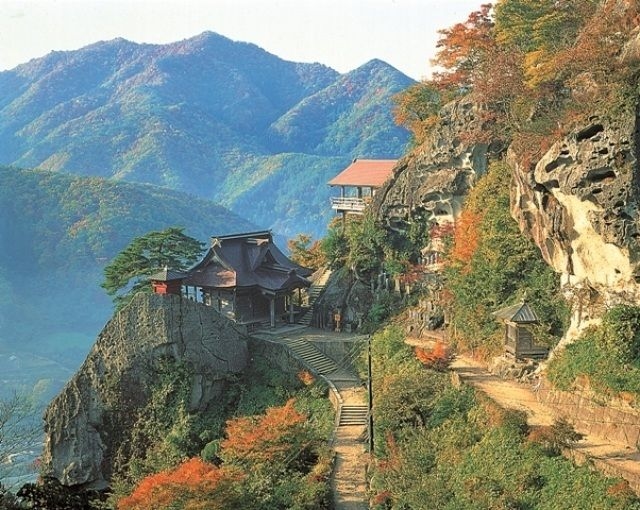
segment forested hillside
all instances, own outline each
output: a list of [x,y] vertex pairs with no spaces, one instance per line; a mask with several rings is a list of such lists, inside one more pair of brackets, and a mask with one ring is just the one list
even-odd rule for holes
[[236,42],[210,32],[190,39],[166,45],[135,44],[121,39],[99,43],[71,52],[55,52],[0,74],[0,164],[65,171],[154,184],[192,193],[222,204],[253,221],[261,221],[285,235],[294,235],[303,229],[316,234],[323,232],[329,216],[327,181],[356,157],[401,157],[409,134],[392,122],[391,97],[414,82],[383,61],[374,60],[344,75],[322,65],[287,62],[251,44]]
[[[5,352],[29,352],[51,357],[73,368],[81,360],[95,335],[112,312],[112,304],[100,285],[103,266],[135,237],[153,230],[174,226],[184,227],[186,232],[206,242],[211,235],[250,230],[257,227],[220,206],[185,194],[149,185],[121,183],[100,178],[78,177],[55,172],[0,167],[0,303],[0,348]],[[24,379],[29,379],[31,374],[23,372]]]

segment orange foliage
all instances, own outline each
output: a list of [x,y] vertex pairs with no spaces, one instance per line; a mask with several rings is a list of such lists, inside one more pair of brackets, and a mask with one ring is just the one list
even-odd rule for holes
[[120,500],[117,505],[118,510],[139,510],[153,508],[166,508],[179,499],[183,502],[193,498],[195,502],[203,495],[211,495],[215,492],[220,502],[226,501],[221,491],[228,485],[242,480],[245,475],[236,468],[220,468],[204,462],[198,458],[192,458],[174,469],[161,472],[147,477],[142,480],[131,495]]
[[444,72],[434,73],[434,84],[441,88],[469,88],[472,84],[472,73],[479,64],[485,57],[488,49],[495,44],[491,33],[493,25],[490,15],[491,4],[486,4],[481,6],[480,10],[471,13],[466,22],[457,24],[450,28],[439,31],[441,38],[437,44],[438,51],[431,64],[444,68]]
[[315,377],[309,371],[305,370],[302,370],[297,373],[297,377],[305,386],[309,386],[315,382]]
[[385,437],[387,449],[387,459],[379,460],[378,465],[378,469],[381,471],[391,470],[395,470],[399,468],[401,464],[399,453],[399,448],[393,435],[391,431],[387,431]]
[[425,367],[437,370],[445,370],[448,366],[450,362],[450,353],[444,342],[438,341],[430,351],[419,347],[416,347],[414,351],[416,357]]
[[283,461],[291,451],[299,450],[299,445],[294,444],[298,435],[306,420],[306,416],[294,409],[294,400],[290,399],[284,406],[269,408],[264,415],[249,417],[240,417],[227,421],[226,433],[227,437],[221,444],[222,451],[221,456],[226,461],[261,463],[272,462],[278,460]]
[[465,208],[462,212],[455,225],[454,242],[453,248],[451,252],[451,258],[453,261],[468,265],[478,247],[479,237],[478,226],[481,220],[481,215]]

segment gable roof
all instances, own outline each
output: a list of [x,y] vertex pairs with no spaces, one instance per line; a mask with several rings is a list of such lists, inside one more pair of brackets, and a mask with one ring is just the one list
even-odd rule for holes
[[268,292],[286,291],[311,285],[307,278],[313,271],[293,263],[273,242],[270,230],[243,234],[237,234],[212,238],[212,245],[202,261],[189,271],[184,284],[223,289],[258,287]]
[[378,188],[382,186],[390,175],[398,160],[383,160],[361,159],[355,159],[350,165],[335,177],[328,182],[329,186],[364,186]]
[[156,281],[173,281],[177,280],[184,279],[186,275],[186,273],[181,272],[169,269],[165,267],[164,269],[160,271],[149,276],[149,280]]
[[519,303],[499,310],[493,313],[499,319],[505,321],[517,323],[536,323],[540,321],[533,310],[526,302],[523,301]]

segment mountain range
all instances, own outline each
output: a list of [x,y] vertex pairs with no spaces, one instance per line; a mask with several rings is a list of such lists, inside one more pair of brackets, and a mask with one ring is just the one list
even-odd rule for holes
[[54,389],[60,386],[83,359],[96,334],[112,312],[111,301],[100,287],[103,266],[137,236],[174,225],[184,227],[187,234],[206,242],[211,235],[255,230],[256,226],[224,208],[209,201],[153,185],[120,182],[96,177],[78,176],[57,172],[0,167],[0,305],[0,380],[12,387],[31,385],[40,378],[53,378],[56,382]]
[[327,181],[355,157],[390,158],[402,156],[408,140],[408,132],[392,123],[392,96],[412,84],[413,80],[381,60],[373,60],[343,75],[324,65],[288,62],[252,44],[237,42],[208,31],[196,37],[167,45],[136,44],[122,39],[100,42],[75,51],[55,52],[0,73],[0,164],[68,172],[159,185],[210,199],[279,234],[290,236],[302,231],[320,236],[330,216]]

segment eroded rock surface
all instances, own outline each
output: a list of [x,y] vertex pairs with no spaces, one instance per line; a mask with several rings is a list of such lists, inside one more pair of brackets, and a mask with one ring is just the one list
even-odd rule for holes
[[484,123],[482,113],[468,98],[448,104],[442,109],[441,117],[431,137],[408,157],[400,161],[392,177],[377,194],[372,207],[379,218],[392,228],[403,228],[403,223],[416,214],[422,214],[425,218],[434,220],[438,222],[451,221],[459,214],[464,197],[480,175],[486,172],[489,153],[500,150],[500,143],[488,144],[467,141],[470,133],[482,131]]
[[233,322],[218,314],[214,309],[174,296],[144,295],[138,294],[131,304],[116,314],[105,327],[81,368],[49,406],[45,414],[46,441],[43,457],[43,472],[53,476],[65,485],[87,488],[102,488],[107,485],[113,465],[113,456],[119,443],[126,440],[129,431],[123,429],[122,421],[113,418],[120,413],[133,413],[145,404],[154,376],[154,369],[160,361],[168,359],[179,361],[186,366],[191,377],[191,411],[204,410],[220,396],[229,377],[242,371],[248,362],[247,342]]
[[600,316],[602,307],[621,302],[637,302],[640,297],[638,286],[640,255],[638,219],[640,192],[638,184],[637,133],[638,123],[635,115],[622,115],[612,121],[595,116],[568,136],[554,144],[533,169],[521,166],[518,153],[509,152],[509,160],[514,172],[515,185],[512,189],[512,214],[518,221],[522,230],[530,235],[539,247],[545,260],[560,274],[567,296],[578,303],[574,303],[574,322]]

